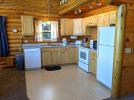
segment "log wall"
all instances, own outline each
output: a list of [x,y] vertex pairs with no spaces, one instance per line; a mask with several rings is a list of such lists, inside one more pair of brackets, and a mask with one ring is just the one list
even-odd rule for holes
[[[2,0],[2,2],[0,4],[0,16],[6,16],[7,18],[7,29],[8,39],[10,50],[10,56],[15,55],[20,52],[21,52],[22,36],[21,19],[21,15],[27,15],[34,16],[35,19],[41,19],[48,20],[48,4],[50,7],[50,20],[57,20],[59,19],[58,10],[59,0],[50,0],[50,3],[48,3],[48,0]],[[26,37],[26,39],[32,42],[34,39],[34,37]],[[13,33],[12,30],[14,28],[15,28],[19,31],[17,33]]]
[[[128,3],[127,4],[126,22],[125,27],[125,36],[124,51],[123,67],[122,71],[121,86],[121,94],[119,95],[123,96],[134,93],[134,19],[133,21],[134,15],[134,1],[132,0],[127,0]],[[125,52],[126,48],[127,48],[131,49],[131,53],[127,53]]]

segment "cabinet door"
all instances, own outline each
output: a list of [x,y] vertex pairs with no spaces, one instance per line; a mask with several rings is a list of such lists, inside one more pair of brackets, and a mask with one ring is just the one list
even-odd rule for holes
[[52,52],[42,52],[42,66],[47,65],[51,65],[52,63]]
[[74,35],[82,35],[82,19],[73,19],[73,31]]
[[57,51],[56,52],[52,52],[52,64],[55,65],[61,64],[61,52]]
[[61,35],[72,35],[73,33],[73,24],[72,19],[61,19]]
[[69,20],[65,20],[65,25],[66,31],[66,35],[72,35],[73,33],[73,23],[72,19],[67,19]]
[[89,17],[89,21],[88,25],[91,26],[96,26],[97,24],[97,15],[93,16],[91,16]]
[[99,14],[98,17],[98,22],[97,26],[103,26],[103,14]]
[[22,26],[22,34],[27,36],[28,35],[34,35],[34,33],[33,29],[34,31],[33,26],[33,16],[21,16]]
[[86,35],[86,28],[88,23],[87,22],[87,18],[88,17],[82,19],[82,34],[85,35]]
[[110,24],[116,24],[116,19],[117,17],[116,18],[116,14],[117,16],[116,11],[111,11],[110,14]]
[[104,25],[102,26],[109,26],[110,24],[110,13],[104,13],[103,21]]
[[61,31],[61,35],[65,35],[65,23],[64,19],[61,19],[60,22]]
[[64,47],[66,48],[62,48],[62,64],[69,64],[70,62],[70,48],[68,47]]
[[76,47],[70,47],[70,63],[78,63],[78,48]]
[[97,55],[96,52],[92,50],[90,52],[90,66],[91,72],[95,75],[96,75],[96,71],[97,61],[97,57],[96,59]]

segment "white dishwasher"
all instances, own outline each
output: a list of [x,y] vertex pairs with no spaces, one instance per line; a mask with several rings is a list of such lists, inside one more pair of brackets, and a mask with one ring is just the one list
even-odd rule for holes
[[25,67],[25,70],[37,69],[41,69],[41,52],[40,48],[25,48],[24,51]]

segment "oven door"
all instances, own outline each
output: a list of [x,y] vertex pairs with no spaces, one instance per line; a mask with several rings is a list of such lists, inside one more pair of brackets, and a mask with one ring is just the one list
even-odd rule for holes
[[79,51],[79,61],[80,61],[86,64],[89,64],[89,49],[85,48],[81,48],[80,46]]

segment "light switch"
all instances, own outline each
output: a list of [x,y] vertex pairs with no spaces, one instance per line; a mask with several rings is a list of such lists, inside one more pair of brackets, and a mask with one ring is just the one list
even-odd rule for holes
[[125,51],[126,54],[128,54],[132,53],[132,48],[126,48]]

